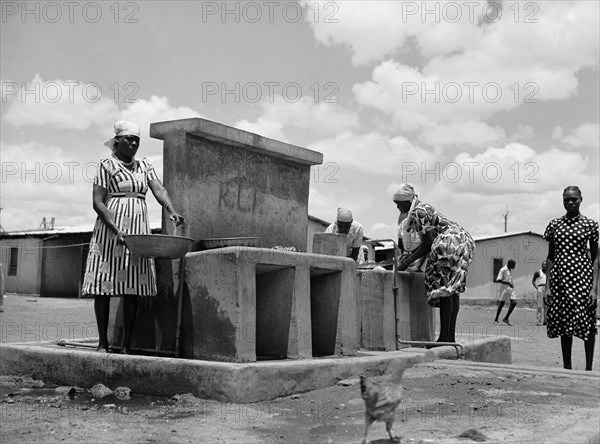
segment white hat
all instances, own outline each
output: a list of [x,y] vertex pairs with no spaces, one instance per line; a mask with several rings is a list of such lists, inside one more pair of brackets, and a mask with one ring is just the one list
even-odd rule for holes
[[339,207],[337,211],[337,221],[342,222],[352,222],[353,220],[352,212],[348,209]]

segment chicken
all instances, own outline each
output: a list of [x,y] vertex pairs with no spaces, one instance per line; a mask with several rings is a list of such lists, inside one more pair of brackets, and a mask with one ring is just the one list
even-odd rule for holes
[[368,429],[374,421],[382,421],[386,423],[386,429],[391,440],[396,440],[400,437],[394,437],[392,428],[395,418],[395,410],[401,404],[403,388],[400,384],[401,378],[407,366],[403,365],[395,369],[389,374],[378,377],[367,377],[361,374],[360,379],[361,396],[365,403],[365,415],[366,425],[364,437],[362,444],[367,444]]

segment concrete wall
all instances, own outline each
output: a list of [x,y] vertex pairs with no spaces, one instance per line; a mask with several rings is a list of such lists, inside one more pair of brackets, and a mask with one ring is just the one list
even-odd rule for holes
[[311,165],[322,163],[322,154],[203,119],[184,119],[175,121],[152,123],[150,130],[150,136],[164,140],[164,183],[177,209],[187,218],[189,236],[196,239],[222,237],[235,237],[258,236],[260,247],[293,246],[299,251],[307,251],[308,196]]
[[396,338],[407,341],[433,341],[435,328],[434,311],[428,304],[425,293],[424,274],[403,272],[398,273],[397,282],[398,289],[394,294],[394,276],[392,271],[383,271],[359,270],[356,277],[357,301],[357,320],[361,347],[373,350],[396,350]]
[[505,237],[480,240],[476,241],[475,259],[469,268],[467,282],[467,291],[460,296],[465,299],[488,299],[492,300],[496,299],[497,284],[494,284],[493,268],[494,264],[494,258],[501,258],[504,264],[510,259],[516,260],[516,267],[512,272],[517,298],[521,298],[527,293],[534,291],[531,281],[534,273],[541,267],[541,262],[546,259],[548,251],[548,243],[539,235],[531,233],[512,235]]
[[[5,293],[40,294],[41,274],[41,255],[39,247],[40,239],[36,238],[14,238],[12,239],[1,239],[0,242],[1,261],[5,270]],[[10,251],[12,247],[18,248],[18,259],[17,272],[16,276],[9,276],[10,258]]]

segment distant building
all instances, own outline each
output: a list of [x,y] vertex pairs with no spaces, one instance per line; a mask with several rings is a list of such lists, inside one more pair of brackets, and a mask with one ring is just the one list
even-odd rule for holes
[[[0,263],[2,263],[5,280],[5,289],[6,293],[33,294],[45,297],[80,297],[81,287],[92,231],[91,227],[52,228],[12,231],[5,231],[0,234]],[[312,252],[313,233],[324,232],[330,222],[308,215],[309,220],[307,232],[307,251]],[[160,227],[156,226],[152,228],[152,233],[161,233]]]
[[[6,293],[34,294],[49,297],[79,297],[88,250],[92,232],[90,227],[11,231],[0,233],[0,261],[3,265]],[[525,294],[532,291],[531,280],[533,275],[547,256],[548,246],[540,234],[528,231],[475,238],[476,245],[475,258],[469,269],[466,292],[461,297],[468,299],[485,299],[494,300],[496,293],[496,286],[494,282],[500,268],[511,258],[517,262],[513,275],[517,297],[521,298]],[[369,260],[391,264],[393,256],[393,241],[382,241],[374,244]],[[308,215],[307,251],[311,253],[313,234],[325,231],[330,222]],[[153,227],[152,233],[160,233],[160,227]],[[365,236],[365,244],[370,239]]]
[[0,260],[3,264],[3,268],[5,276],[5,292],[10,293],[35,294],[42,296],[55,296],[78,297],[79,293],[92,230],[88,227],[63,229],[45,229],[14,231],[6,231],[0,234]]
[[[3,265],[6,293],[33,294],[45,297],[80,297],[82,281],[92,232],[90,226],[85,227],[55,228],[13,231],[6,231],[0,234],[0,261]],[[161,228],[153,228],[152,232],[159,233]]]
[[[497,235],[474,237],[476,248],[474,259],[468,270],[467,285],[467,291],[461,295],[462,298],[495,300],[497,287],[494,282],[500,268],[510,259],[516,260],[516,267],[512,272],[517,298],[522,298],[524,294],[534,290],[531,284],[532,275],[541,267],[541,262],[546,259],[548,251],[548,244],[540,234],[529,231],[524,231]],[[385,261],[386,264],[392,264],[394,243],[390,241],[377,242],[371,250],[371,260],[378,262]]]
[[494,300],[496,296],[497,286],[494,282],[501,267],[506,264],[509,259],[515,260],[516,266],[512,273],[517,298],[522,298],[524,294],[534,291],[531,282],[533,274],[541,267],[541,263],[547,258],[548,250],[548,243],[543,239],[542,235],[531,231],[520,231],[522,232],[506,233],[492,236],[474,237],[476,247],[474,261],[469,267],[467,281],[467,290],[461,297],[468,299],[487,299]]

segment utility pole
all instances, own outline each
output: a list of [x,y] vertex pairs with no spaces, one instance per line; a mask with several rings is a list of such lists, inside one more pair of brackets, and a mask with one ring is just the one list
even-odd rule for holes
[[506,212],[503,217],[504,217],[504,231],[506,234],[507,230],[507,225],[509,210],[508,212],[508,207],[507,205]]

